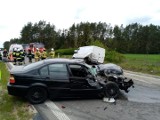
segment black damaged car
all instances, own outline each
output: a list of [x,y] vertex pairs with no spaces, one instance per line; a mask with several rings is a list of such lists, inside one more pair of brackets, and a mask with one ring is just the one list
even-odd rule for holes
[[103,97],[106,96],[116,98],[119,94],[119,89],[118,85],[111,81],[107,82],[99,81],[95,76],[93,73],[92,67],[90,67],[86,64],[82,62],[72,59],[48,59],[33,63],[25,66],[18,66],[11,69],[10,74],[10,79],[7,85],[8,93],[10,95],[26,97],[29,101],[30,103],[35,104],[41,103],[43,102],[48,98],[58,98],[77,97],[84,97],[99,96]]

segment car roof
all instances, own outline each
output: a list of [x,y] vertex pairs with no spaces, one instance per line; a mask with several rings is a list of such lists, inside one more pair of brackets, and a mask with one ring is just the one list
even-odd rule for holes
[[46,59],[45,58],[44,63],[54,63],[56,62],[59,63],[57,62],[64,63],[62,62],[67,63],[79,63],[83,64],[84,61],[81,59],[74,59],[60,58],[55,58],[53,59]]
[[[24,73],[30,71],[34,69],[36,69],[44,65],[50,64],[51,62],[51,64],[54,63],[66,63],[64,64],[69,63],[77,63],[83,65],[84,65],[86,64],[82,61],[84,60],[78,59],[73,59],[59,58],[55,58],[53,59],[47,59],[33,63],[29,64],[25,66],[20,66],[14,67],[11,71],[12,75],[14,73]],[[35,65],[36,63],[36,67]]]

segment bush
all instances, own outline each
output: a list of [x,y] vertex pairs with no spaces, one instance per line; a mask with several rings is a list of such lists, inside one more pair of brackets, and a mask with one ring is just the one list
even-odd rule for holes
[[125,59],[124,55],[121,54],[115,51],[106,51],[105,57],[105,61],[109,62],[120,63]]
[[93,45],[104,48],[106,52],[105,55],[105,61],[109,62],[120,63],[124,60],[125,57],[121,54],[115,51],[110,49],[103,43],[99,40],[94,40],[96,41],[92,41],[91,44],[92,45]]
[[59,49],[55,51],[55,52],[57,56],[59,52],[60,55],[73,55],[74,54],[74,50],[76,50],[76,48],[71,48],[67,49]]
[[105,49],[108,50],[107,46],[104,44],[99,40],[96,40],[90,43],[92,44],[89,45],[92,45],[100,47]]

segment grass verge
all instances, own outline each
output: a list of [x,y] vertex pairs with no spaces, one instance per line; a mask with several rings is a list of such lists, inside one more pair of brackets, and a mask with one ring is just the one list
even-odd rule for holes
[[155,55],[139,54],[124,54],[125,58],[124,62],[123,62],[119,64],[123,69],[139,72],[146,73],[154,75],[156,75],[160,76],[160,55]]
[[[132,71],[137,72],[148,73],[146,74],[156,75],[160,76],[160,55],[155,55],[139,54],[122,54],[125,56],[125,60],[124,58],[123,62],[119,63],[114,63],[117,64],[123,68],[123,69]],[[63,58],[72,58],[72,56],[70,55],[63,55],[59,57]],[[108,63],[106,60],[105,63]]]
[[30,104],[28,104],[28,103],[25,99],[21,98],[8,95],[7,90],[7,84],[9,77],[9,73],[6,66],[3,62],[0,62],[1,77],[2,75],[0,82],[0,120],[31,120],[34,114],[33,113],[30,108]]

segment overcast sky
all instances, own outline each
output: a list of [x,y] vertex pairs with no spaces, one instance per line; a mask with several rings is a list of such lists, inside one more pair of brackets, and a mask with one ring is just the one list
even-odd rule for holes
[[160,0],[0,0],[0,47],[3,47],[3,43],[10,40],[12,38],[20,38],[20,32],[24,26],[29,22],[35,23],[41,20],[48,22],[56,26],[56,29],[63,29],[63,28],[67,29],[74,23],[87,22],[105,22],[108,24],[110,23],[112,26],[117,25],[122,25],[120,24],[126,25],[137,22],[143,25],[152,24],[156,25],[160,25]]

